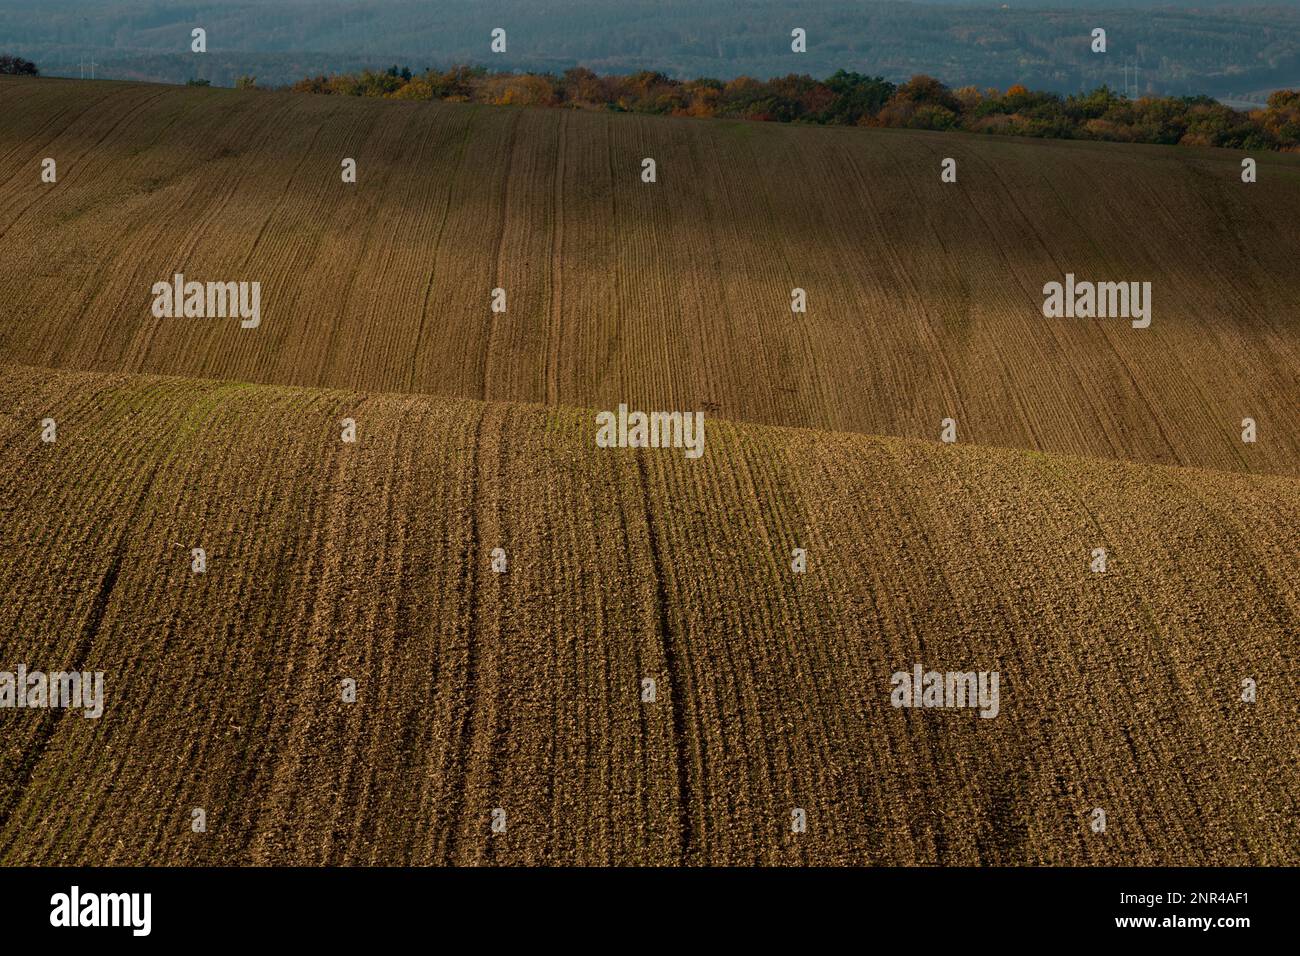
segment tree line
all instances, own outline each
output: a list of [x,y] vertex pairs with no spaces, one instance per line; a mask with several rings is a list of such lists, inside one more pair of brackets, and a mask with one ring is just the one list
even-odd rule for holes
[[[308,77],[290,86],[293,91],[323,94],[583,109],[825,125],[966,131],[1037,137],[1225,147],[1242,149],[1300,151],[1300,90],[1280,90],[1271,94],[1265,107],[1244,113],[1206,96],[1143,96],[1133,100],[1104,85],[1086,93],[1070,94],[1029,90],[1018,84],[1006,89],[966,87],[952,89],[933,77],[919,74],[898,85],[881,77],[840,70],[824,80],[793,74],[764,81],[744,76],[728,81],[713,79],[677,80],[659,72],[644,71],[628,75],[601,75],[581,67],[553,73],[501,73],[467,65],[415,74],[409,67],[392,66],[387,70]],[[254,86],[252,78],[244,77],[238,85]]]

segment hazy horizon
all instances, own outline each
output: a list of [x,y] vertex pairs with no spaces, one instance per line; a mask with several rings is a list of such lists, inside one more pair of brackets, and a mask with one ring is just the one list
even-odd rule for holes
[[[198,77],[223,86],[246,74],[268,85],[283,85],[312,74],[407,66],[416,71],[468,63],[493,69],[559,72],[578,64],[607,74],[654,70],[677,78],[753,76],[763,78],[801,72],[822,78],[842,68],[899,81],[919,72],[933,75],[952,86],[1027,86],[1064,93],[1107,84],[1139,93],[1244,96],[1300,83],[1300,0],[1268,4],[1218,2],[1194,10],[1149,0],[1040,0],[1032,4],[923,0],[871,3],[758,0],[750,3],[628,0],[444,2],[435,8],[415,0],[379,3],[374,0],[129,0],[109,6],[84,0],[0,0],[0,51],[33,59],[44,74],[180,82]],[[207,30],[208,52],[199,58],[188,49],[193,27]],[[1108,52],[1098,56],[1088,48],[1092,28],[1107,29]],[[499,26],[508,32],[506,53],[489,51],[490,32]],[[790,29],[807,30],[807,53],[790,52]]]

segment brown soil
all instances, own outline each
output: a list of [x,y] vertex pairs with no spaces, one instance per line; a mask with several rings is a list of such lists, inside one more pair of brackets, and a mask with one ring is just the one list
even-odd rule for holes
[[[943,417],[956,418],[962,442],[1233,470],[1300,474],[1300,229],[1300,156],[1260,155],[1259,183],[1242,184],[1239,152],[884,130],[853,130],[106,83],[5,79],[0,84],[0,361],[77,370],[123,371],[606,408],[697,409],[739,420],[935,440]],[[189,279],[261,281],[264,325],[250,332],[233,320],[154,319],[150,287],[180,271]],[[1152,281],[1152,327],[1136,331],[1126,320],[1044,319],[1042,286],[1070,272],[1090,281]],[[59,183],[39,184],[40,160],[58,159]],[[940,183],[942,157],[958,159],[959,183]],[[342,158],[358,159],[358,184],[341,183]],[[490,290],[506,288],[509,312],[493,316]],[[1258,421],[1260,442],[1239,441],[1243,417]],[[808,291],[809,313],[791,314],[793,287]],[[641,159],[657,159],[659,182],[640,182]]]
[[[3,661],[106,673],[105,716],[1,710],[0,859],[7,863],[1297,863],[1295,637],[1300,620],[1300,481],[711,421],[705,457],[692,462],[676,451],[594,449],[591,413],[525,405],[5,368],[0,391],[0,516]],[[913,668],[1000,671],[1000,713],[892,708],[890,675]],[[48,414],[61,421],[58,442],[41,445],[31,424]],[[1105,575],[1088,570],[1093,547],[1111,550]],[[207,573],[191,573],[189,547],[208,551]],[[791,548],[808,548],[808,572],[790,571]],[[359,442],[342,444],[337,425],[355,417]],[[193,807],[208,811],[208,833],[189,831]],[[507,549],[507,573],[490,570],[491,548]],[[807,833],[791,833],[791,809],[807,811]],[[1239,700],[1245,677],[1259,681],[1257,702]],[[642,678],[657,681],[657,702],[640,701]],[[341,702],[342,679],[357,680],[357,702]],[[1089,813],[1106,809],[1107,832],[1092,833]],[[490,832],[495,807],[507,810],[506,833]]]
[[[0,863],[920,863],[1181,864],[1300,863],[1297,635],[1300,631],[1300,156],[1260,156],[1260,182],[1241,184],[1239,153],[887,131],[837,130],[3,77],[0,103],[0,668],[104,672],[105,714],[0,708]],[[263,326],[243,331],[235,319],[154,319],[149,288],[179,270],[191,279],[263,282]],[[1085,279],[1153,282],[1153,324],[1042,318],[1042,285],[1069,272]],[[706,410],[707,451],[597,449],[591,409]],[[891,707],[891,674],[924,670],[999,672],[1001,713]],[[959,184],[939,183],[941,157],[958,158]],[[39,184],[42,157],[58,158],[59,183]],[[360,183],[339,182],[342,157],[358,158]],[[936,442],[944,417],[957,419],[958,445]],[[659,183],[639,181],[641,157],[658,159]],[[809,314],[789,312],[793,286],[808,290]],[[508,314],[489,311],[495,286],[507,288]],[[357,420],[357,444],[339,441],[344,417]],[[1259,441],[1241,442],[1242,418],[1258,421]],[[207,571],[191,572],[190,548],[207,550]],[[790,570],[793,548],[807,548],[807,573]],[[1105,574],[1089,570],[1094,548],[1109,552]],[[39,440],[44,418],[58,421],[57,442]],[[191,832],[192,809],[207,811],[207,832]]]

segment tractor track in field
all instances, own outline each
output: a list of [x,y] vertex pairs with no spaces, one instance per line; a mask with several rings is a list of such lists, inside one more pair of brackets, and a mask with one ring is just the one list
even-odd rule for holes
[[[16,770],[11,786],[3,792],[3,800],[0,804],[0,834],[5,833],[12,813],[21,802],[25,791],[56,732],[60,721],[68,711],[52,708],[43,715],[33,743],[26,748]],[[69,672],[80,672],[93,644],[120,571],[125,545],[125,533],[114,551],[91,604],[85,625],[77,642]],[[0,840],[0,859],[9,850],[12,840]]]
[[[141,491],[117,541],[95,591],[74,648],[68,672],[81,672],[98,635],[121,570],[132,532],[151,490],[160,465],[155,463],[145,479]],[[13,838],[3,839],[13,812],[21,802],[26,788],[34,776],[67,710],[51,708],[43,715],[33,743],[26,748],[14,775],[14,785],[0,792],[0,860],[9,851]]]
[[673,629],[669,614],[671,601],[665,585],[668,573],[663,558],[654,516],[649,506],[653,498],[644,452],[636,455],[637,468],[646,509],[644,514],[652,568],[658,631],[664,660],[669,693],[678,803],[678,828],[682,849],[682,860],[695,863],[698,853],[696,833],[691,811],[693,799],[700,799],[703,775],[695,772],[696,762],[692,757],[690,741],[695,740],[702,749],[704,742],[692,732],[686,711],[689,683],[684,665],[685,658]]
[[[486,413],[485,408],[480,410],[474,429],[473,454],[470,466],[471,489],[467,517],[467,549],[464,559],[464,592],[468,615],[466,625],[466,656],[464,668],[464,685],[471,697],[462,702],[466,710],[457,742],[455,759],[451,765],[467,776],[474,751],[474,743],[479,731],[481,697],[479,693],[480,635],[479,565],[483,556],[479,534],[478,507],[481,441]],[[465,824],[466,808],[466,793],[463,787],[458,790],[458,799],[449,817],[448,843],[446,857],[449,862],[458,862],[461,854],[461,831]]]

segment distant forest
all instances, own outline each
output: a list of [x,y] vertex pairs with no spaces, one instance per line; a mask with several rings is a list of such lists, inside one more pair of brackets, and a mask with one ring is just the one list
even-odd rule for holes
[[[899,84],[918,72],[941,77],[955,87],[1007,88],[1015,84],[1065,94],[1106,86],[1131,95],[1209,95],[1233,101],[1262,103],[1269,90],[1300,86],[1300,2],[1280,0],[1255,5],[1211,0],[1197,9],[1132,0],[1111,3],[1047,0],[947,4],[859,0],[323,0],[44,0],[0,0],[0,35],[8,52],[36,61],[47,75],[95,76],[170,82],[199,78],[229,86],[241,75],[257,75],[264,84],[286,85],[305,75],[353,72],[391,61],[444,70],[458,63],[490,63],[493,69],[556,74],[579,64],[603,73],[632,74],[651,69],[681,80],[697,77],[781,76],[793,72],[826,77],[839,69],[877,75]],[[209,52],[198,56],[188,52],[193,27],[207,30]],[[1109,50],[1103,55],[1090,51],[1090,31],[1106,28]],[[490,33],[499,26],[508,32],[506,52],[490,54]],[[792,53],[789,38],[793,27],[807,30],[807,53]]]
[[[1042,137],[1300,151],[1300,91],[1274,91],[1264,108],[1243,113],[1205,96],[1127,98],[1104,86],[1088,93],[1066,95],[1014,85],[1006,90],[949,87],[923,74],[897,85],[881,77],[841,71],[820,82],[806,75],[789,75],[764,82],[744,77],[725,82],[711,79],[680,81],[657,72],[601,76],[586,68],[571,68],[560,75],[491,73],[481,68],[464,67],[414,74],[409,67],[393,66],[386,71],[307,78],[291,86],[294,91],[320,94],[610,110],[678,116],[717,117],[763,121],[967,131]],[[251,76],[236,84],[248,88],[257,84]]]

